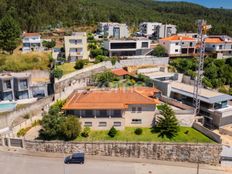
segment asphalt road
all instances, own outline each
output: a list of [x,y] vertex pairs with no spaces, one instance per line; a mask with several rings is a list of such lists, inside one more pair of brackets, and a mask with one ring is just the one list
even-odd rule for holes
[[[62,158],[53,158],[29,156],[4,152],[0,152],[0,174],[196,174],[196,168],[188,168],[176,166],[169,166],[154,164],[131,163],[129,162],[108,161],[92,160],[87,159],[85,165],[77,164],[64,165]],[[211,170],[201,169],[199,174],[227,174],[224,172],[215,170]]]

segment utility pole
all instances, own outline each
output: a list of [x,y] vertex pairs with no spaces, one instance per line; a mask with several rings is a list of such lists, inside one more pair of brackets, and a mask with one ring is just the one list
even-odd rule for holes
[[199,46],[198,53],[199,55],[197,59],[198,65],[197,74],[195,78],[194,85],[193,99],[193,103],[195,108],[194,114],[196,117],[199,113],[200,109],[200,101],[199,97],[200,89],[202,85],[202,81],[204,69],[204,65],[205,47],[205,36],[207,32],[211,27],[211,26],[206,24],[208,23],[204,20],[199,20],[197,21],[198,29],[198,41],[197,45]]

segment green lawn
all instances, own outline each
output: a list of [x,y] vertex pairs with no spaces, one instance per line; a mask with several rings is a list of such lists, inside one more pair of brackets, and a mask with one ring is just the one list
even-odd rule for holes
[[76,71],[74,67],[75,66],[75,62],[70,62],[72,63],[65,63],[61,65],[58,66],[59,68],[63,70],[64,75],[67,74],[71,73],[75,71]]
[[[86,138],[80,136],[75,140],[78,141],[104,141],[108,140],[115,141],[133,141],[152,142],[193,142],[210,143],[214,143],[214,141],[210,139],[196,130],[192,128],[186,127],[181,127],[178,136],[171,140],[167,138],[163,138],[159,137],[157,133],[152,133],[150,128],[143,128],[143,132],[142,135],[136,135],[134,132],[135,128],[128,127],[123,131],[119,131],[117,135],[113,138],[111,138],[107,135],[108,131],[91,131],[90,136]],[[188,134],[186,134],[186,131],[188,131]]]
[[[69,63],[65,63],[61,65],[58,66],[59,68],[63,70],[64,75],[71,73],[77,70],[74,68],[75,64],[75,62],[71,62]],[[93,65],[93,63],[88,63],[88,64],[83,67],[85,68],[89,66]]]

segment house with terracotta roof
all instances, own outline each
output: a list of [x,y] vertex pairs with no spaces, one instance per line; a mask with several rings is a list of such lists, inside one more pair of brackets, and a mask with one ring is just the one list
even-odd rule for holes
[[23,46],[22,51],[25,52],[36,51],[40,51],[42,48],[42,44],[41,35],[38,33],[23,33],[23,40],[22,38]]
[[74,115],[80,118],[82,126],[88,126],[95,130],[105,130],[110,129],[113,125],[118,129],[122,130],[126,127],[149,127],[152,125],[156,109],[156,105],[160,103],[158,98],[160,95],[160,91],[154,88],[142,87],[136,88],[123,89],[107,90],[94,90],[78,92],[74,92],[68,99],[66,103],[63,108],[64,112],[68,115]]
[[115,69],[111,70],[112,73],[118,77],[122,79],[126,78],[126,76],[130,75],[128,74],[130,73],[122,68],[118,68],[120,69]]
[[232,57],[232,38],[228,36],[222,35],[224,36],[209,36],[209,37],[205,39],[205,44],[206,52],[209,54],[211,54],[217,58],[228,58]]
[[165,47],[166,51],[170,58],[171,57],[190,57],[194,56],[195,52],[196,41],[194,38],[183,36],[175,35],[173,36],[164,38],[159,40],[159,44]]

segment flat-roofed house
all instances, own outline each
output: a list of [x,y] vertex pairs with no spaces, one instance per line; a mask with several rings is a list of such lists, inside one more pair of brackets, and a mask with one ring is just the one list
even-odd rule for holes
[[15,98],[16,100],[27,99],[31,98],[31,96],[32,96],[30,87],[31,85],[31,74],[29,73],[14,73],[14,88]]
[[36,51],[40,51],[42,47],[42,43],[41,36],[39,33],[24,33],[23,36],[23,41],[22,39],[23,45],[22,51],[25,52]]
[[196,41],[194,38],[183,36],[174,35],[174,36],[164,38],[159,40],[159,44],[165,47],[166,51],[166,52],[169,56],[170,57],[192,57],[195,55],[195,51]]
[[88,59],[89,57],[87,39],[87,34],[84,32],[75,32],[70,36],[66,36],[64,37],[65,45],[65,58],[69,61],[73,62],[80,59]]
[[119,40],[108,40],[104,41],[104,48],[109,51],[109,55],[110,57],[115,56],[125,57],[132,56],[144,56],[149,55],[152,51],[153,50],[151,47],[151,40],[144,38],[135,38],[133,39],[129,39],[123,40],[125,39]]
[[160,103],[158,98],[160,91],[154,88],[140,87],[138,88],[132,88],[125,90],[121,89],[113,90],[93,90],[82,92],[74,92],[69,98],[63,108],[66,114],[74,115],[79,117],[81,122],[83,126],[88,126],[96,130],[101,130],[110,129],[113,125],[118,129],[123,129],[128,126],[131,127],[149,127],[152,125],[156,109],[156,105]]
[[13,80],[13,76],[10,74],[1,74],[0,77],[0,101],[3,100],[3,101],[7,100],[12,101],[10,100],[14,100],[14,93]]

